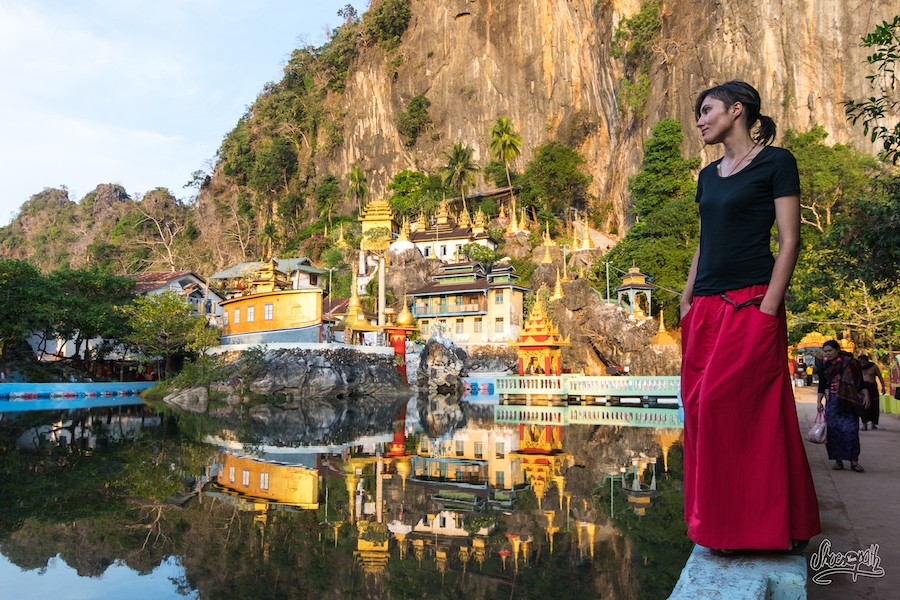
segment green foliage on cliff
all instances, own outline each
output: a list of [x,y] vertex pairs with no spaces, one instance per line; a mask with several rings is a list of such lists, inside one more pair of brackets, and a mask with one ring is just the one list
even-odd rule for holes
[[[638,220],[620,242],[616,244],[606,258],[613,268],[611,274],[614,281],[632,265],[636,265],[661,288],[653,292],[654,309],[661,306],[672,323],[677,317],[680,297],[678,291],[682,290],[699,238],[699,217],[695,201],[696,185],[692,172],[700,163],[697,158],[684,158],[680,147],[684,136],[679,122],[665,118],[654,126],[652,136],[645,142],[643,162],[640,171],[628,180],[634,214]],[[598,289],[605,289],[605,264],[597,263],[589,276]]]
[[645,0],[636,15],[621,20],[614,33],[610,53],[613,57],[622,59],[624,63],[624,78],[620,81],[619,100],[620,110],[629,111],[636,117],[644,116],[649,92],[650,72],[653,56],[653,44],[660,34],[662,27],[662,17],[658,0]]
[[534,149],[534,157],[528,164],[519,182],[521,204],[542,213],[543,220],[551,216],[564,217],[569,208],[584,209],[588,201],[588,186],[592,178],[582,170],[585,160],[583,156],[571,148],[557,141],[549,141]]
[[427,110],[431,103],[423,93],[412,98],[406,105],[404,109],[398,112],[396,119],[396,124],[398,131],[403,138],[404,144],[408,147],[414,146],[420,133],[433,122]]

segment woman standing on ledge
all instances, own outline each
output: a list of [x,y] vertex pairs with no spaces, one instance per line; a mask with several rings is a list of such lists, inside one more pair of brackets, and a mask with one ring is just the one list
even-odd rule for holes
[[[746,82],[732,81],[701,92],[695,103],[696,123],[706,144],[723,144],[724,156],[700,171],[697,194],[702,232],[681,300],[683,353],[682,370],[682,397],[684,408],[685,518],[691,540],[724,554],[741,549],[796,550],[820,531],[818,504],[802,440],[785,358],[788,354],[784,297],[798,257],[800,236],[799,175],[794,157],[784,149],[770,146],[776,131],[774,120],[760,114],[760,94]],[[770,252],[770,232],[774,223],[778,230],[778,256]]]

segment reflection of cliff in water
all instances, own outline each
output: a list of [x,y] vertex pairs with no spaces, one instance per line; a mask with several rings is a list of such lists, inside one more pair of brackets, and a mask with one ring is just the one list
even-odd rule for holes
[[[684,536],[681,513],[681,463],[676,431],[576,425],[549,429],[495,424],[481,409],[461,405],[468,425],[433,438],[426,433],[407,438],[405,426],[395,427],[392,444],[357,444],[300,462],[318,471],[318,507],[313,511],[212,487],[181,507],[145,502],[122,511],[55,526],[28,521],[2,540],[3,553],[25,568],[39,568],[57,554],[85,575],[97,575],[118,559],[145,573],[169,556],[178,556],[185,569],[184,587],[199,590],[201,598],[350,597],[370,598],[407,597],[573,597],[646,598],[667,597],[691,548]],[[656,493],[640,515],[629,501],[628,488],[648,489],[652,481],[651,459],[655,459]],[[540,472],[545,480],[540,499],[529,478]],[[243,469],[236,469],[235,488],[241,487]],[[548,468],[528,471],[524,463]]]

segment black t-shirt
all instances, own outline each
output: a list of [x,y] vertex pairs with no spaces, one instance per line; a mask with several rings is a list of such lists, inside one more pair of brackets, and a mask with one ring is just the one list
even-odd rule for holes
[[699,175],[697,194],[701,223],[700,253],[693,293],[698,296],[708,296],[759,284],[768,284],[775,261],[770,249],[770,233],[775,220],[774,198],[799,194],[800,188],[796,161],[791,153],[782,148],[766,146],[744,169],[728,177],[721,177],[716,171],[721,159],[705,167]]

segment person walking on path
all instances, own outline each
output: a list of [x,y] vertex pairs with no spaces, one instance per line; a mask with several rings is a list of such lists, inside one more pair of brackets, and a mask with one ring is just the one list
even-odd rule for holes
[[863,431],[868,429],[867,423],[871,423],[872,430],[878,429],[879,418],[880,414],[880,407],[878,387],[878,382],[880,382],[882,393],[886,393],[886,387],[885,382],[877,365],[869,360],[868,355],[860,355],[858,359],[862,375],[864,388],[868,390],[870,405],[861,418]]
[[[795,158],[787,150],[770,146],[776,131],[774,120],[760,114],[760,94],[746,82],[733,81],[702,91],[695,103],[696,122],[705,144],[723,144],[724,156],[700,171],[697,194],[702,232],[681,299],[683,357],[682,364],[682,394],[684,410],[684,514],[691,540],[724,555],[743,549],[786,551],[799,548],[821,530],[818,503],[800,432],[789,373],[785,363],[787,336],[784,297],[798,257],[800,237],[799,177]],[[770,249],[770,231],[777,224],[778,252],[774,258]]]
[[862,393],[865,397],[864,408],[868,409],[868,390],[863,387],[862,375],[859,363],[849,353],[841,351],[838,343],[834,340],[827,340],[823,347],[825,362],[820,372],[817,399],[818,411],[824,412],[827,429],[826,447],[829,459],[834,461],[833,470],[842,470],[844,466],[843,460],[848,460],[852,471],[861,473],[865,470],[858,462],[860,451],[859,426],[859,415],[856,411],[856,395]]

